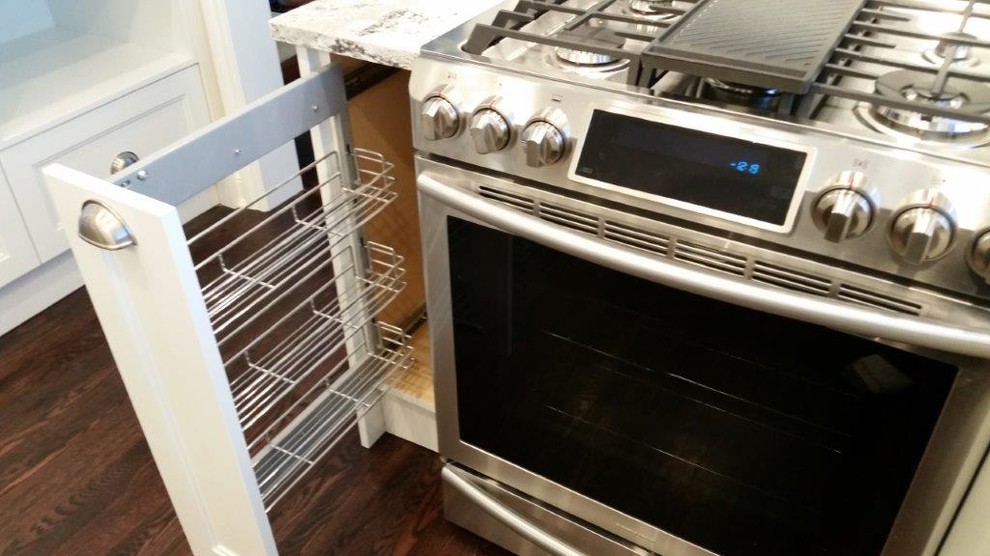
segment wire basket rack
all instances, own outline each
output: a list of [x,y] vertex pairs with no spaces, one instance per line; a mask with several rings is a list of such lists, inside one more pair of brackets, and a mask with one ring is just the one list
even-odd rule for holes
[[[267,511],[284,497],[382,395],[396,375],[411,365],[409,338],[400,328],[377,321],[377,315],[405,289],[403,258],[388,246],[361,240],[361,228],[396,198],[391,163],[372,151],[358,150],[345,154],[328,153],[247,206],[230,213],[189,240],[205,304],[227,372],[232,396]],[[318,166],[327,170],[313,186],[287,196],[287,189],[300,187],[300,179]],[[288,196],[287,200],[272,208],[271,203]],[[355,176],[354,183],[345,183],[348,175]]]

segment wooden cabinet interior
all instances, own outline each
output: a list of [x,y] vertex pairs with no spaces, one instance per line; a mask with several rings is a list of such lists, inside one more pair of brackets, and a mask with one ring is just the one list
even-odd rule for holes
[[408,329],[423,315],[425,308],[425,295],[413,156],[411,121],[409,112],[408,91],[409,71],[400,71],[350,99],[349,112],[354,143],[380,153],[395,164],[393,171],[398,195],[397,200],[384,210],[381,216],[368,224],[365,230],[368,241],[390,245],[405,256],[407,287],[381,315],[381,319]]

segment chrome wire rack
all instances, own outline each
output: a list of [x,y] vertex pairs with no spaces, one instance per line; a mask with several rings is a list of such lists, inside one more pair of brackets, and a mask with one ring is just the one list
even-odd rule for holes
[[[230,383],[237,411],[249,443],[255,438],[253,432],[264,417],[298,386],[314,379],[323,380],[341,370],[348,343],[372,323],[378,312],[389,304],[404,288],[402,263],[403,259],[390,248],[372,243],[367,243],[368,270],[343,292],[336,292],[335,282],[329,282],[286,313],[267,330],[225,363],[229,371],[236,376]],[[354,260],[348,248],[338,253],[335,259]],[[336,358],[342,361],[326,372],[320,373],[323,366]],[[343,271],[354,270],[350,264]]]
[[[340,195],[324,200],[326,187],[340,181],[343,175],[338,166],[319,186],[303,192],[196,265],[209,315],[220,345],[252,323],[267,307],[283,299],[300,284],[325,270],[333,250],[383,210],[397,195],[392,189],[394,179],[389,173],[393,167],[379,154],[361,150],[349,155],[358,170],[359,182],[352,188],[342,187]],[[190,241],[191,246],[202,237],[237,219],[295,181],[291,178],[265,196],[231,214]],[[324,160],[320,159],[302,170],[305,172]],[[333,161],[338,154],[331,152],[325,157]]]
[[[211,324],[223,357],[231,393],[266,508],[270,510],[380,397],[395,374],[409,367],[411,354],[407,336],[397,327],[377,321],[377,315],[405,288],[403,258],[387,246],[359,239],[361,228],[396,198],[391,164],[374,151],[356,150],[343,156],[331,151],[286,180],[264,196],[226,216],[188,241],[193,253],[221,237],[223,246],[199,256],[195,267]],[[304,174],[319,167],[328,170],[316,186],[291,194]],[[344,183],[345,175],[356,175],[355,183]]]
[[261,436],[263,449],[255,459],[254,468],[267,511],[280,501],[316,462],[332,448],[340,438],[356,424],[358,420],[386,391],[385,386],[400,372],[408,369],[412,363],[410,337],[392,325],[378,324],[377,344],[367,345],[363,337],[357,348],[367,347],[369,355],[361,366],[341,374],[335,379],[326,378],[313,386],[275,422],[267,428]]

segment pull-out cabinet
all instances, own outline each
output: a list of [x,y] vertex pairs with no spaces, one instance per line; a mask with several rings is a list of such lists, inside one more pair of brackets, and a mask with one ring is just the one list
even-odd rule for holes
[[[381,416],[370,415],[395,374],[409,367],[411,351],[405,331],[377,320],[377,314],[404,289],[402,257],[389,247],[363,240],[362,228],[395,198],[390,163],[374,153],[350,146],[342,79],[338,68],[328,67],[258,102],[240,114],[224,120],[105,181],[59,165],[45,168],[49,189],[62,222],[70,222],[68,238],[146,436],[194,553],[250,556],[277,553],[266,512],[283,499],[352,426],[361,424],[362,441],[369,445],[381,432]],[[316,161],[248,206],[234,211],[218,208],[208,214],[228,213],[187,239],[175,209],[179,203],[310,129],[318,149]],[[299,185],[314,172],[317,177],[308,189]]]

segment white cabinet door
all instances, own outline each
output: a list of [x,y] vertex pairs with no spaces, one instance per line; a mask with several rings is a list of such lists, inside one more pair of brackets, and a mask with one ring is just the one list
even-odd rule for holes
[[21,217],[19,208],[7,184],[0,172],[0,288],[39,265],[40,261],[32,245],[30,237]]
[[185,137],[194,130],[210,122],[197,66],[194,66],[141,89],[0,152],[0,164],[5,171],[40,260],[46,262],[68,249],[65,233],[45,189],[41,169],[51,163],[60,163],[101,178],[109,177],[111,162],[118,153],[129,150],[141,157],[147,156]]

